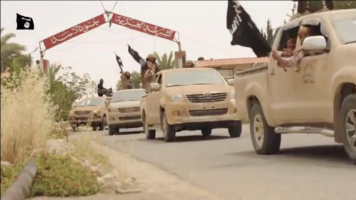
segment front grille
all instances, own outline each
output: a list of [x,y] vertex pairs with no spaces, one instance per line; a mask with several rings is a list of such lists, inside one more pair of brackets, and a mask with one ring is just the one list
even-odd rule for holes
[[227,108],[224,108],[220,109],[213,109],[197,110],[189,110],[189,114],[192,116],[214,116],[227,114],[228,109]]
[[118,111],[122,113],[125,113],[138,112],[140,111],[140,107],[127,107],[123,108],[119,108]]
[[141,116],[139,115],[137,116],[131,116],[123,117],[119,117],[119,120],[136,120],[141,119]]
[[86,115],[91,113],[91,111],[75,111],[74,113],[78,115]]
[[75,118],[75,120],[86,121],[89,119],[87,118]]
[[227,93],[208,93],[204,94],[195,94],[187,95],[188,100],[193,103],[204,103],[215,102],[224,101],[226,99]]

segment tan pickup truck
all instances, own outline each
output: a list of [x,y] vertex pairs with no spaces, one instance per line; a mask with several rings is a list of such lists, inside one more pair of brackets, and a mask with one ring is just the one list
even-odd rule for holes
[[297,48],[301,47],[306,55],[293,68],[289,68],[285,71],[277,65],[276,61],[271,58],[268,66],[261,66],[255,69],[239,73],[234,82],[236,94],[236,105],[241,118],[250,120],[251,139],[255,150],[258,154],[273,154],[280,150],[281,134],[288,133],[313,133],[333,137],[335,142],[343,144],[346,151],[352,162],[356,164],[356,9],[332,11],[311,14],[291,21],[279,29],[272,47],[280,54],[285,47],[288,39],[296,36],[300,26],[308,26],[312,28],[313,34],[305,39],[302,45],[298,37]]
[[106,97],[93,97],[91,98],[87,98],[79,102],[69,113],[68,120],[72,127],[74,131],[75,131],[78,126],[79,128],[79,125],[85,125],[89,122],[92,127],[94,131],[98,129],[103,131],[106,125],[106,108],[105,103]]
[[144,89],[127,89],[125,90],[121,90],[114,93],[111,100],[106,102],[107,106],[107,123],[109,127],[108,131],[110,135],[118,134],[120,132],[120,128],[133,128],[142,127],[141,115],[140,108],[140,101],[142,96],[146,94]]
[[156,129],[161,129],[163,133],[165,141],[169,142],[174,140],[177,132],[185,130],[201,130],[203,136],[207,137],[211,135],[213,128],[227,128],[231,137],[239,137],[241,134],[241,122],[238,118],[237,112],[235,104],[233,87],[227,84],[223,77],[215,69],[201,68],[183,68],[179,69],[163,70],[157,74],[156,82],[150,85],[150,92],[141,98],[141,105],[142,121],[147,139],[155,139]]

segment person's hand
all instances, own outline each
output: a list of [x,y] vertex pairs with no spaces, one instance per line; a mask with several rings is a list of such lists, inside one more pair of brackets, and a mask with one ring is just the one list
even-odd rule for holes
[[273,59],[275,59],[278,63],[278,67],[284,68],[282,69],[286,72],[287,71],[285,67],[280,66],[279,64],[284,62],[283,58],[274,50],[272,50],[271,54]]
[[287,57],[292,56],[293,56],[293,51],[292,51],[289,49],[283,49],[283,55]]

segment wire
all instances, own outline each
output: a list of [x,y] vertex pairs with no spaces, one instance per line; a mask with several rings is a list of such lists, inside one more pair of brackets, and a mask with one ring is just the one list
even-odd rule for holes
[[116,1],[111,11],[111,14],[112,12],[116,6],[118,2],[118,0],[116,0]]
[[100,0],[102,6],[104,10],[105,12],[106,10],[103,4],[102,0]]
[[187,38],[188,39],[204,45],[206,46],[210,46],[209,47],[217,49],[223,51],[232,53],[231,52],[233,51],[225,49],[218,47],[215,46],[201,41],[197,40],[193,38],[191,38],[185,35],[182,35],[182,36]]
[[151,35],[140,35],[142,36],[138,36],[133,38],[132,37],[118,40],[110,41],[100,41],[88,42],[84,42],[82,41],[78,43],[79,45],[79,43],[84,44],[91,44],[106,43],[113,43],[117,42],[128,41],[134,39],[143,37],[147,37]]
[[106,29],[102,27],[98,27],[98,28],[107,32],[114,33],[119,33],[124,32],[129,30],[131,30],[127,28],[116,31],[112,31],[108,29]]

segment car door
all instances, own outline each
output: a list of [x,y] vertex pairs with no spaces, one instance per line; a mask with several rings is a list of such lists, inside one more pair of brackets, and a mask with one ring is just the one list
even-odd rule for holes
[[[305,56],[301,60],[298,67],[299,71],[295,73],[296,75],[294,81],[296,103],[295,106],[298,111],[294,114],[301,120],[299,121],[315,122],[330,121],[328,120],[332,115],[332,93],[328,90],[332,74],[332,66],[328,65],[332,62],[329,50],[315,55],[316,54],[307,55],[312,52],[306,52]],[[319,17],[310,17],[303,20],[302,25],[308,25],[320,30],[320,32],[313,35],[322,35],[327,39],[328,49],[332,48],[332,38],[328,36],[328,24]],[[300,41],[297,41],[297,48],[301,46]]]
[[[146,102],[150,103],[146,105],[146,107],[148,111],[147,115],[149,116],[149,122],[151,125],[160,124],[160,102],[161,89],[157,91],[150,91],[148,97],[148,101]],[[158,73],[155,82],[162,86],[162,74],[160,73]]]
[[[293,86],[294,77],[295,73],[293,69],[289,68],[285,70],[283,68],[279,67],[277,61],[271,58],[269,64],[268,72],[267,76],[269,92],[269,96],[271,97],[270,109],[271,111],[272,117],[278,124],[283,123],[294,120],[294,116],[291,114],[295,109],[294,105],[296,100],[295,99],[295,92]],[[288,39],[295,36],[298,30],[299,26],[299,22],[294,20],[293,23],[290,22],[280,29],[277,34],[272,49],[275,49],[280,56],[283,52],[283,49],[287,48],[287,43]]]

